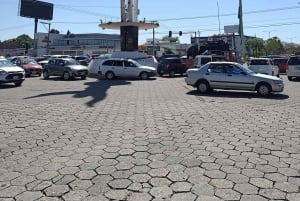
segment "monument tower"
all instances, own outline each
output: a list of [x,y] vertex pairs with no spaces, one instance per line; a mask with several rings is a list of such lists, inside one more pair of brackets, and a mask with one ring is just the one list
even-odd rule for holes
[[121,0],[121,21],[119,22],[111,22],[103,23],[99,24],[100,27],[104,29],[116,29],[120,30],[121,42],[121,51],[137,51],[138,49],[138,33],[139,29],[145,29],[145,30],[157,28],[160,25],[156,22],[150,22],[148,23],[144,21],[138,21],[139,10],[138,7],[138,0]]

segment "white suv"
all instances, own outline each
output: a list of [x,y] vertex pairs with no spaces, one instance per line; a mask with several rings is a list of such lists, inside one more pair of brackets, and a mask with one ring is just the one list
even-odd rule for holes
[[293,78],[300,78],[300,56],[291,56],[288,61],[288,64],[286,72],[287,74],[288,80],[293,80]]
[[0,83],[13,83],[17,86],[21,86],[21,85],[25,79],[25,72],[23,68],[13,65],[11,62],[6,59],[0,58]]
[[273,60],[269,58],[254,58],[250,59],[248,68],[254,72],[257,73],[266,74],[279,77],[279,70],[278,66],[274,65]]
[[99,67],[98,73],[104,76],[108,79],[113,79],[116,77],[125,77],[136,78],[147,79],[150,77],[156,76],[156,68],[148,66],[144,66],[135,61],[131,59],[111,58],[104,61],[103,62]]

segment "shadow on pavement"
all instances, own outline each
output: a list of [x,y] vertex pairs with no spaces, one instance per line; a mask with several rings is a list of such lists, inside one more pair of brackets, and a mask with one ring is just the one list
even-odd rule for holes
[[67,94],[73,95],[74,98],[79,98],[92,97],[92,100],[88,101],[86,104],[87,106],[92,107],[98,102],[104,100],[107,94],[107,91],[110,87],[115,86],[124,85],[128,85],[131,83],[125,80],[110,80],[108,81],[102,80],[94,82],[87,82],[83,84],[88,86],[82,91],[70,91],[58,92],[44,93],[34,96],[23,98],[25,99],[29,99],[43,97],[52,96],[65,95],[69,95]]
[[228,91],[218,90],[214,90],[211,92],[204,94],[200,94],[197,90],[193,90],[186,93],[189,95],[207,97],[217,97],[238,98],[251,99],[255,98],[266,99],[276,99],[281,100],[290,98],[289,97],[288,95],[279,93],[277,94],[271,94],[267,96],[262,96],[255,92],[236,91]]

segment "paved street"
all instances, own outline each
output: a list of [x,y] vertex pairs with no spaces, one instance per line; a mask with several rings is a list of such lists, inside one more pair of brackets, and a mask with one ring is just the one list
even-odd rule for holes
[[37,77],[27,78],[22,87],[13,87],[9,85],[0,85],[0,201],[110,201],[115,200],[138,201],[211,201],[230,200],[255,201],[278,200],[300,201],[300,81],[288,82],[286,75],[282,75],[286,85],[283,93],[264,98],[253,92],[216,91],[206,95],[200,95],[191,87],[186,85],[183,77],[171,78],[156,78],[152,80],[99,80],[94,79],[67,81],[56,78],[47,80]]

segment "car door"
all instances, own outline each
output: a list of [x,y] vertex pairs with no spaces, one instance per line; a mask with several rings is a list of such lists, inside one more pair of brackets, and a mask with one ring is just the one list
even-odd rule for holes
[[139,69],[132,61],[128,61],[126,60],[123,62],[124,76],[129,77],[138,77],[139,75]]
[[226,79],[226,75],[224,71],[224,67],[223,64],[213,63],[212,64],[211,63],[207,69],[207,72],[205,73],[205,77],[209,82],[209,83],[212,88],[224,88],[225,85],[227,80]]
[[114,60],[112,64],[112,71],[114,72],[115,76],[119,77],[123,77],[126,76],[124,70],[123,65],[123,61],[121,60]]
[[236,65],[232,64],[225,64],[224,67],[226,75],[226,80],[225,87],[228,89],[247,90],[253,89],[254,85],[254,82],[251,77],[247,74],[243,72],[243,70]]
[[63,59],[56,59],[54,67],[54,71],[55,75],[60,76],[62,76],[64,72],[64,63]]

